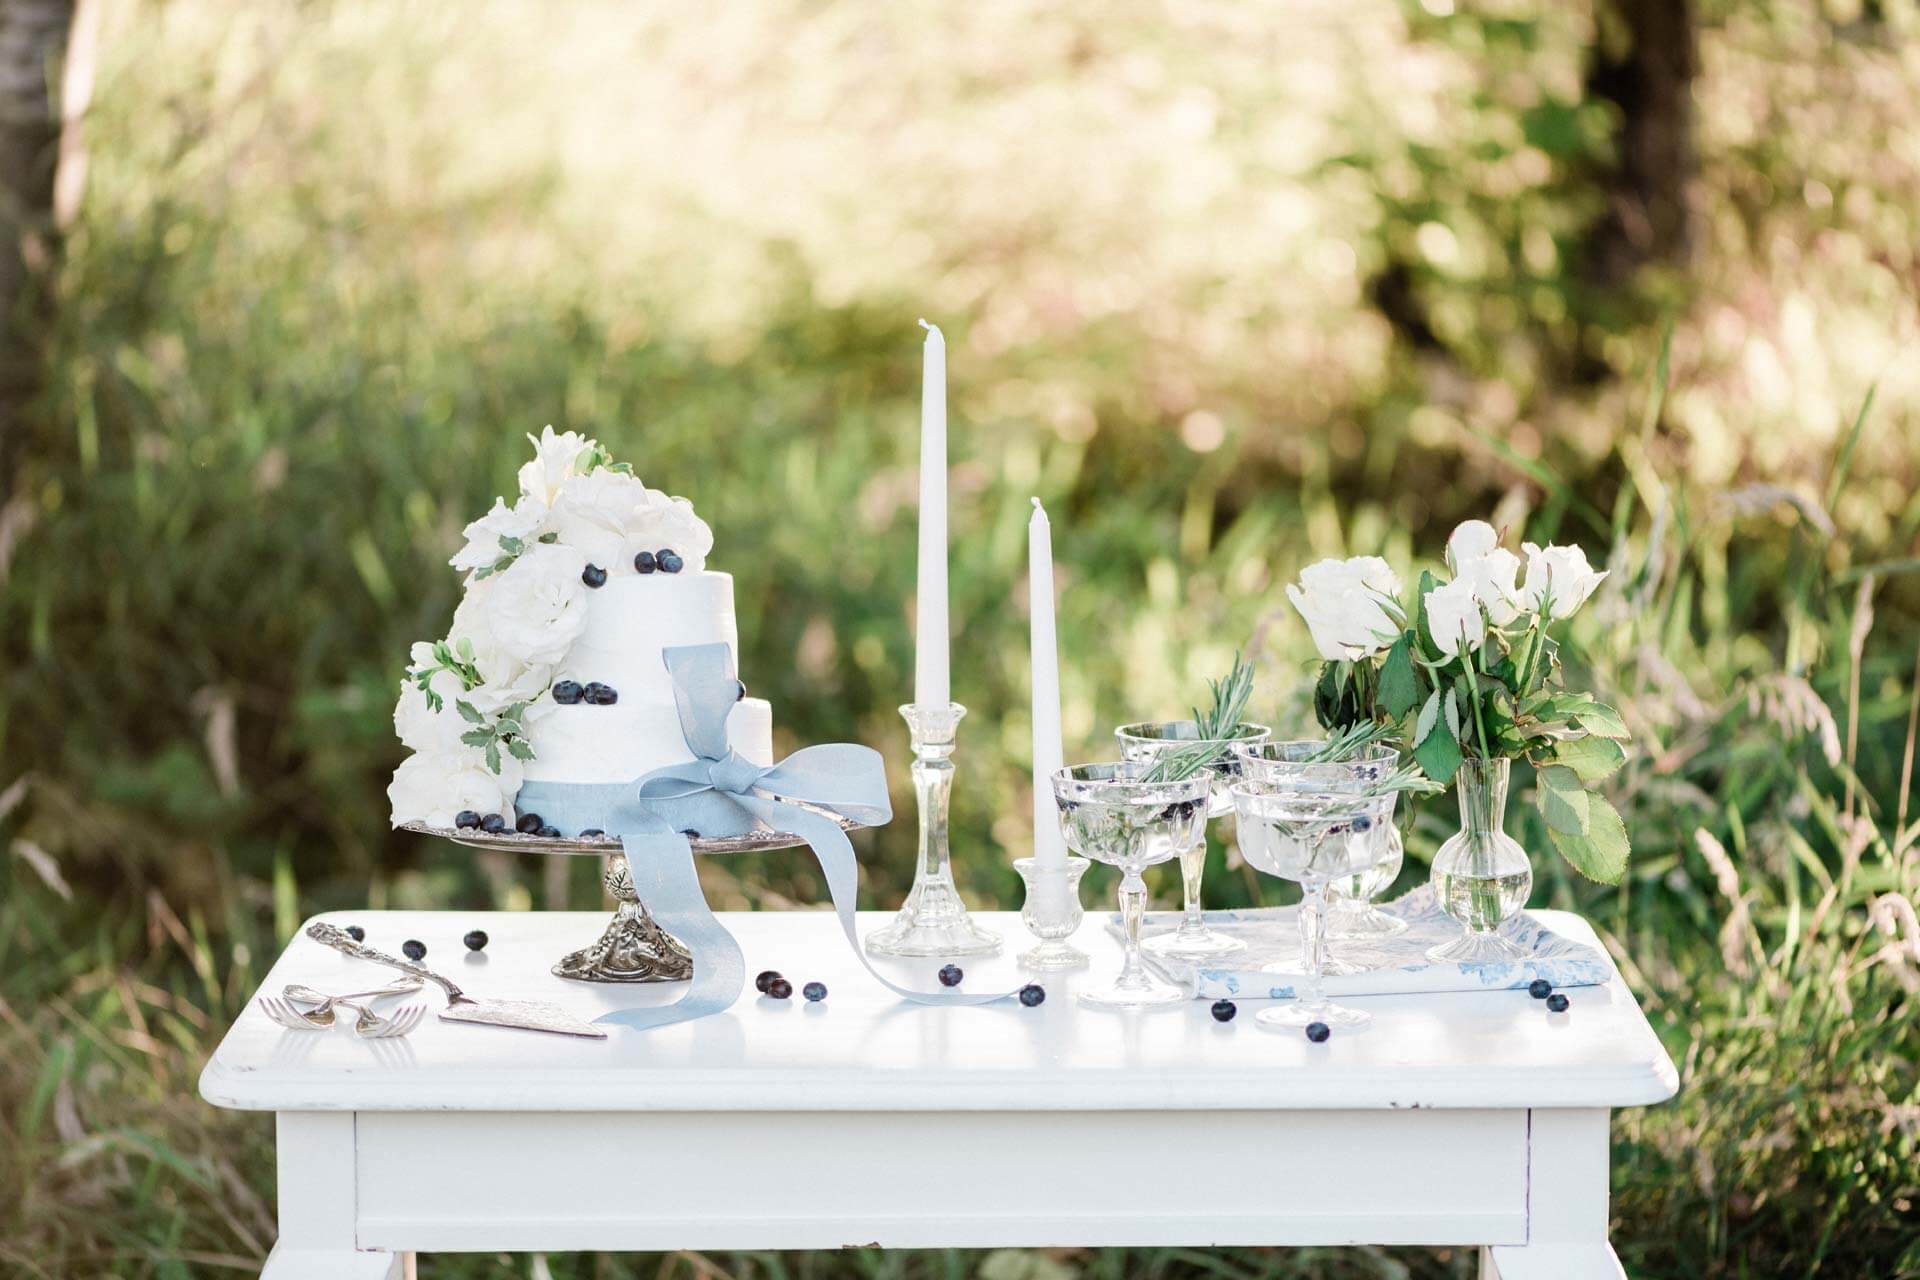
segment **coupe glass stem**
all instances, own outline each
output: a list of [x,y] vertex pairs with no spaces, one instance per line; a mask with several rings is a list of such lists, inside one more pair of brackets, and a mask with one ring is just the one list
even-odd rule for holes
[[1178,933],[1189,937],[1206,934],[1201,900],[1201,889],[1207,849],[1204,839],[1195,848],[1180,855],[1184,897],[1184,913]]
[[1141,952],[1141,930],[1146,907],[1147,893],[1145,882],[1137,869],[1127,869],[1118,888],[1118,903],[1126,939],[1126,948],[1122,971],[1115,984],[1116,988],[1134,990],[1150,987],[1151,983],[1145,972]]
[[1303,897],[1300,913],[1303,948],[1307,961],[1303,995],[1299,1005],[1304,1010],[1319,1010],[1326,1002],[1323,985],[1327,928],[1327,898],[1325,881],[1303,882]]

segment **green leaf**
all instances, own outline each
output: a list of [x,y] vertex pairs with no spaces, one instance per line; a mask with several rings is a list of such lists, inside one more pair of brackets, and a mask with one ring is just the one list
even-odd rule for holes
[[1442,705],[1446,726],[1457,742],[1462,738],[1460,712],[1455,688],[1447,688]]
[[497,740],[491,739],[486,742],[485,753],[485,759],[488,766],[491,771],[497,774],[501,771],[501,758]]
[[1619,814],[1603,796],[1589,792],[1589,826],[1587,835],[1567,835],[1549,827],[1549,839],[1569,864],[1584,877],[1603,883],[1617,883],[1624,874],[1630,850],[1630,843]]
[[532,761],[535,757],[535,753],[528,743],[522,738],[517,737],[508,742],[508,751],[517,759],[524,761]]
[[502,534],[498,539],[499,546],[510,556],[517,556],[524,551],[524,543],[522,539]]
[[1415,604],[1415,620],[1413,629],[1428,654],[1439,654],[1439,648],[1434,642],[1426,614],[1425,600],[1428,593],[1436,588],[1438,583],[1431,571],[1423,571],[1418,586]]
[[[545,544],[551,544],[556,543],[558,536],[556,532],[548,532],[539,536],[538,541]],[[632,469],[626,466],[626,464],[620,464],[630,474]]]
[[494,736],[490,730],[484,729],[476,729],[464,733],[460,739],[464,744],[476,747],[484,747],[494,740]]
[[462,717],[471,723],[482,725],[486,724],[486,718],[470,703],[464,700],[456,700],[456,707]]
[[1416,748],[1430,736],[1439,721],[1440,711],[1440,690],[1436,688],[1429,696],[1421,710],[1413,733],[1412,742]]
[[1568,835],[1587,836],[1590,829],[1590,796],[1572,769],[1554,764],[1540,770],[1537,777],[1536,804],[1551,830]]
[[1401,718],[1420,701],[1420,683],[1410,657],[1411,637],[1408,633],[1402,633],[1389,650],[1382,666],[1379,683],[1379,699],[1389,718],[1396,720]]
[[1630,738],[1630,733],[1618,713],[1612,708],[1597,702],[1593,703],[1576,714],[1575,721],[1580,727],[1603,738],[1624,740]]
[[1627,753],[1618,742],[1605,737],[1587,736],[1579,738],[1560,740],[1553,743],[1544,762],[1569,768],[1585,782],[1594,782],[1609,776],[1623,764]]
[[[1436,724],[1414,750],[1414,757],[1427,777],[1438,783],[1446,783],[1450,781],[1462,762],[1462,753],[1456,737],[1442,724]],[[1437,708],[1437,693],[1428,705]]]
[[475,650],[469,637],[461,637],[457,643],[457,651],[461,659],[470,663],[475,661]]

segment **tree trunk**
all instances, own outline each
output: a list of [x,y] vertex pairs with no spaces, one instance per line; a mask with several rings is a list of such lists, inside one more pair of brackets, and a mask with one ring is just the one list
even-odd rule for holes
[[0,500],[9,493],[21,444],[24,418],[37,391],[47,316],[49,272],[55,257],[56,233],[53,217],[53,189],[61,121],[56,78],[74,15],[74,0],[0,0]]
[[1694,0],[1604,0],[1597,13],[1600,31],[1586,80],[1590,97],[1613,103],[1619,112],[1615,161],[1604,182],[1609,207],[1588,237],[1585,276],[1594,286],[1617,287],[1626,284],[1643,265],[1684,260],[1691,241],[1686,191],[1696,172],[1691,91],[1698,67]]

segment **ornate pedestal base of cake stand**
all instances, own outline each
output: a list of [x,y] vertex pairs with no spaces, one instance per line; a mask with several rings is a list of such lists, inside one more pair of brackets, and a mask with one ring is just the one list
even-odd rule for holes
[[552,966],[551,972],[560,977],[594,982],[665,982],[691,979],[693,969],[691,952],[652,918],[635,892],[625,855],[610,857],[602,881],[617,903],[616,914],[599,940],[591,946],[569,954]]
[[[636,893],[620,842],[612,837],[546,838],[514,832],[490,834],[475,830],[431,827],[423,823],[406,823],[402,829],[449,840],[470,848],[553,855],[596,856],[608,859],[602,882],[618,904],[613,918],[597,942],[561,957],[550,969],[556,976],[582,981],[616,983],[682,982],[692,977],[693,963],[688,948],[653,919]],[[784,832],[754,830],[735,836],[691,839],[692,849],[699,854],[779,850],[804,844],[803,837]]]

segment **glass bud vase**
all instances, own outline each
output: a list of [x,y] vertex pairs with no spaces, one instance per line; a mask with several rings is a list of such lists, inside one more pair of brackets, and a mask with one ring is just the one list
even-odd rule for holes
[[1512,963],[1522,958],[1521,950],[1499,933],[1500,926],[1524,907],[1533,883],[1528,853],[1503,830],[1511,763],[1510,759],[1463,761],[1455,777],[1462,829],[1442,844],[1432,864],[1430,880],[1442,909],[1466,929],[1462,937],[1429,949],[1427,958],[1438,963],[1467,964]]

